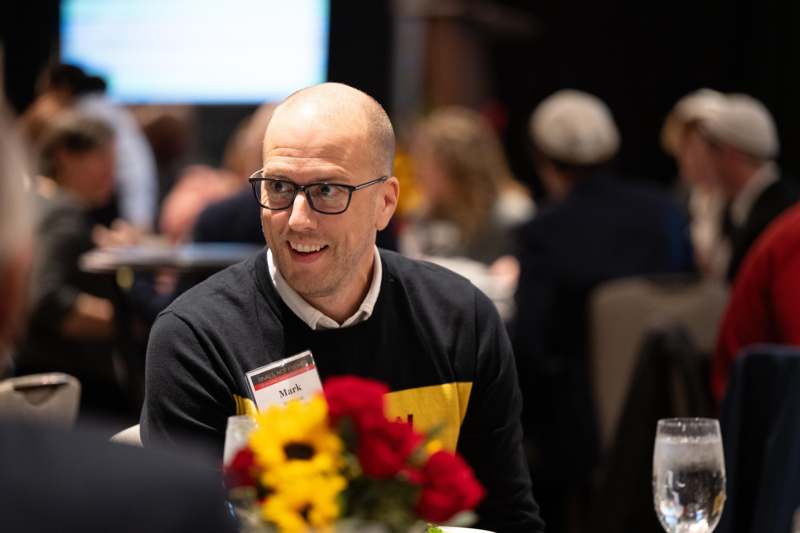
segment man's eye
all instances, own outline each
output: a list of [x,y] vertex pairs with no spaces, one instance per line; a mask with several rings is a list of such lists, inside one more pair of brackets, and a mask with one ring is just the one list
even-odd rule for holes
[[331,197],[336,195],[336,188],[330,185],[326,184],[320,184],[317,189],[318,195],[321,197]]
[[291,191],[291,187],[289,183],[281,181],[272,181],[268,183],[268,188],[270,192],[279,194],[282,193],[286,193]]

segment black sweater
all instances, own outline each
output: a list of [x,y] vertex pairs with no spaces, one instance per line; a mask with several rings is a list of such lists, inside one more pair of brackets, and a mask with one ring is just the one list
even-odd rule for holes
[[444,269],[381,250],[383,277],[378,301],[369,320],[348,328],[313,331],[288,308],[273,287],[263,252],[208,279],[180,297],[160,315],[153,328],[148,346],[145,403],[142,415],[142,437],[147,446],[155,441],[174,443],[183,434],[213,442],[220,457],[227,417],[247,410],[252,404],[244,372],[310,348],[322,379],[333,375],[351,374],[385,381],[392,391],[387,399],[389,415],[412,420],[417,429],[426,430],[444,421],[442,439],[448,448],[456,446],[487,489],[487,497],[478,509],[482,526],[498,531],[541,531],[543,526],[531,494],[530,481],[521,446],[520,410],[521,400],[510,343],[492,303],[468,281]]

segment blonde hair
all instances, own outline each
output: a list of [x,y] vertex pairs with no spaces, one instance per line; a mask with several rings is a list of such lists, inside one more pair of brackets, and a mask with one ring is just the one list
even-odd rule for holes
[[452,194],[430,207],[427,215],[452,221],[460,229],[462,240],[467,240],[483,226],[500,194],[505,190],[512,189],[525,190],[515,180],[508,164],[500,141],[489,122],[478,113],[469,109],[458,107],[444,107],[436,110],[418,124],[415,133],[417,140],[425,143],[448,180]]

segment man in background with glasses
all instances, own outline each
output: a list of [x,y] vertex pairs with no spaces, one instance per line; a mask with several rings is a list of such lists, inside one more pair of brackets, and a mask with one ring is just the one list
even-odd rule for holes
[[227,417],[255,410],[245,373],[306,350],[312,351],[321,378],[349,374],[381,380],[392,390],[386,397],[387,412],[425,432],[441,425],[439,437],[445,447],[460,451],[488,492],[478,510],[482,526],[496,531],[541,531],[543,527],[534,501],[521,445],[521,399],[510,343],[492,302],[467,281],[447,270],[375,248],[376,232],[387,226],[394,212],[400,188],[392,174],[395,137],[387,114],[373,98],[346,85],[327,83],[296,92],[276,109],[264,137],[264,166],[249,178],[259,205],[267,250],[208,279],[176,300],[155,322],[148,347],[145,402],[141,420],[144,445],[173,444],[183,436],[206,441],[221,458]]

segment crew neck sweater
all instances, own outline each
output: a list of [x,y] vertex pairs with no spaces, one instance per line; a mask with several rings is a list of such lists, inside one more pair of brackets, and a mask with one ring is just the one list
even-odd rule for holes
[[249,412],[255,408],[244,373],[308,349],[312,352],[321,378],[340,375],[354,375],[384,381],[391,391],[386,398],[388,416],[411,422],[417,430],[426,431],[443,424],[440,438],[446,448],[459,450],[488,492],[478,509],[481,526],[497,531],[540,531],[544,528],[531,493],[530,479],[523,454],[520,419],[521,399],[511,347],[503,325],[491,301],[465,279],[441,267],[380,250],[383,272],[380,293],[370,319],[346,328],[313,331],[289,309],[277,293],[269,275],[265,253],[260,253],[215,275],[182,295],[160,314],[152,330],[147,354],[145,399],[141,420],[142,439],[147,447],[156,443],[174,445],[186,436],[210,443],[221,458],[227,416]]

